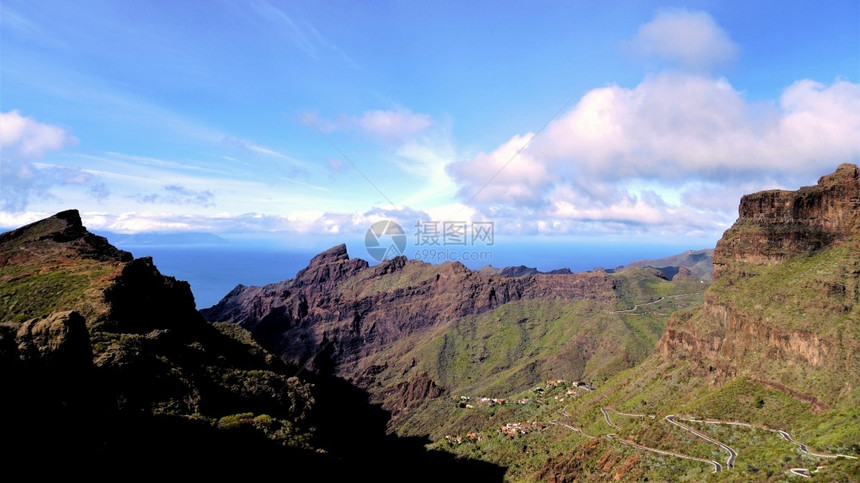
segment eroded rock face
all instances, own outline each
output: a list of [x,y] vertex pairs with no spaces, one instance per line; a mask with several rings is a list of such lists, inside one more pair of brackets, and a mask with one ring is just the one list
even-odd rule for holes
[[[738,376],[747,375],[770,387],[776,388],[812,405],[813,409],[826,409],[828,404],[851,397],[853,383],[843,381],[847,375],[860,370],[857,356],[860,346],[856,333],[860,301],[860,172],[855,165],[843,164],[833,174],[822,177],[816,186],[800,188],[796,191],[769,191],[743,196],[740,207],[740,218],[718,243],[714,255],[715,278],[718,282],[706,293],[702,307],[698,312],[672,316],[657,348],[666,360],[688,359],[700,374],[711,373],[719,381]],[[770,295],[749,298],[738,292],[749,286],[771,290]],[[771,266],[785,271],[777,273],[778,280],[770,280],[769,275],[760,275],[750,267]],[[799,265],[817,254],[828,254],[820,266]]]
[[241,341],[241,329],[221,331],[206,323],[197,311],[189,283],[161,274],[149,257],[134,259],[130,253],[112,247],[106,239],[88,232],[76,210],[70,210],[0,235],[0,285],[4,289],[0,304],[0,387],[23,387],[36,392],[10,404],[29,405],[25,398],[74,400],[84,407],[101,408],[107,412],[146,414],[190,414],[198,412],[220,415],[250,408],[300,421],[310,409],[309,385],[288,375],[295,372],[254,344]]
[[744,263],[755,265],[772,265],[797,255],[811,253],[837,244],[860,231],[860,170],[854,164],[841,164],[833,174],[822,177],[815,186],[803,187],[796,191],[771,190],[745,195],[741,200],[738,219],[717,244],[714,254],[714,279],[743,269],[738,266]]
[[407,382],[402,382],[396,385],[393,399],[400,408],[418,405],[428,399],[440,397],[446,392],[432,380],[426,372],[420,372]]
[[[510,277],[477,273],[456,262],[436,266],[398,256],[370,268],[364,260],[349,259],[342,244],[314,257],[307,268],[299,272],[295,279],[260,287],[237,287],[216,305],[200,311],[207,320],[236,323],[252,332],[257,339],[287,360],[303,364],[310,363],[318,369],[329,368],[345,376],[356,378],[363,375],[350,369],[352,364],[415,331],[427,329],[454,319],[482,313],[514,300],[550,297],[603,300],[612,296],[614,284],[611,274],[591,273]],[[402,283],[396,288],[370,293],[363,289],[379,280],[396,282],[401,277],[416,277],[414,283]]]

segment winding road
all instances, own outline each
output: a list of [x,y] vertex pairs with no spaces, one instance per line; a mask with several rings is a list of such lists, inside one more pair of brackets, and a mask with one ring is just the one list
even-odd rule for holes
[[671,456],[705,463],[713,465],[715,473],[722,471],[722,466],[719,462],[682,454],[641,445],[636,443],[616,436],[614,439],[625,444],[641,450],[652,452],[659,454]]
[[592,439],[596,439],[598,437],[589,435],[584,433],[582,429],[573,426],[556,420],[553,420],[548,423],[556,425],[560,425],[578,433],[587,438]]
[[605,409],[610,410],[618,414],[629,417],[635,417],[648,418],[655,419],[656,415],[650,415],[638,413],[627,413],[619,411],[612,409],[607,408]]
[[607,424],[616,429],[620,428],[612,422],[610,418],[608,413],[608,409],[602,407],[600,408],[607,423]]
[[[614,433],[604,434],[597,436],[592,436],[582,431],[582,429],[570,425],[561,421],[553,420],[548,423],[564,427],[580,434],[590,439],[596,439],[600,437],[604,437],[621,443],[643,451],[648,451],[666,456],[673,456],[677,458],[705,463],[713,465],[715,474],[723,471],[723,465],[715,461],[665,450],[642,445],[620,437]],[[619,429],[609,417],[609,409],[605,408],[600,408],[604,418],[608,424],[614,428]],[[616,411],[620,414],[633,417],[647,416],[642,414],[629,414]],[[567,417],[567,411],[562,409],[562,413]]]
[[[834,458],[841,457],[853,459],[858,459],[854,456],[841,454],[829,454],[817,453],[809,450],[808,446],[793,439],[790,434],[785,431],[772,429],[764,426],[735,421],[725,421],[710,419],[697,419],[693,417],[681,418],[674,415],[667,415],[664,420],[709,442],[718,446],[729,454],[726,460],[726,469],[734,469],[734,463],[738,455],[736,451],[724,443],[678,421],[678,419],[693,422],[699,422],[707,424],[725,424],[765,430],[778,433],[786,440],[798,446],[801,451],[813,456],[825,458]],[[623,438],[614,433],[605,434],[594,436],[584,433],[582,429],[557,420],[551,420],[550,424],[562,426],[590,439],[596,439],[600,437],[616,441],[640,450],[705,463],[713,466],[715,473],[722,472],[724,468],[722,464],[716,461],[646,446],[637,443]],[[655,419],[654,415],[631,413],[626,413],[602,407],[600,409],[607,424],[614,429],[620,429],[610,418],[609,411],[628,417],[638,417]],[[807,478],[811,477],[809,470],[802,468],[792,468],[788,470],[791,474]],[[562,409],[563,416],[568,417],[566,409]]]
[[[621,443],[635,448],[641,450],[663,455],[705,463],[714,466],[714,472],[721,472],[723,468],[719,462],[696,457],[683,454],[642,445],[620,437],[613,433],[600,435],[611,440],[615,440]],[[563,426],[580,434],[590,439],[595,439],[599,437],[589,435],[585,433],[581,429],[557,420],[554,420],[549,423]],[[618,426],[613,423],[608,413],[609,408],[600,408],[607,423],[612,427],[618,429]],[[654,416],[640,414],[624,413],[616,411],[619,414],[632,417],[649,417],[654,418]],[[563,415],[568,416],[565,409],[563,410]]]
[[788,441],[798,446],[801,451],[811,456],[823,458],[835,458],[842,457],[850,459],[857,459],[857,457],[843,454],[834,454],[818,453],[810,450],[808,446],[792,438],[790,434],[783,430],[778,430],[759,425],[735,421],[726,421],[711,419],[698,419],[691,417],[689,418],[676,418],[681,420],[685,420],[693,422],[702,422],[706,424],[721,424],[748,427],[748,428],[764,430],[774,432],[779,434]]
[[792,468],[789,470],[792,474],[801,476],[806,478],[810,478],[811,476],[808,470],[804,468]]
[[695,293],[689,293],[685,294],[678,294],[666,296],[662,296],[657,299],[650,302],[639,304],[634,304],[633,308],[629,309],[611,311],[609,312],[615,314],[624,313],[628,313],[633,312],[640,307],[651,305],[655,304],[665,299],[675,298],[692,295],[698,295]]
[[842,457],[850,459],[858,459],[857,457],[849,455],[841,454],[827,454],[814,452],[809,450],[808,446],[795,440],[786,432],[782,430],[770,430],[777,432],[787,440],[792,443],[798,445],[801,451],[813,456],[824,458],[835,458]]
[[669,422],[681,428],[690,432],[699,437],[720,447],[729,453],[729,456],[726,461],[726,465],[730,469],[734,467],[734,461],[737,456],[737,452],[725,444],[713,438],[690,427],[676,421],[676,417],[673,415],[669,415],[664,418]]

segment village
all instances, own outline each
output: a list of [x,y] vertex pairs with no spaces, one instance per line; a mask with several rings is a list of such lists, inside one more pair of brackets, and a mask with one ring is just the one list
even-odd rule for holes
[[[551,379],[531,390],[534,396],[514,400],[514,404],[526,406],[533,403],[538,405],[547,404],[548,400],[562,402],[568,399],[574,399],[583,391],[594,391],[593,386],[581,381],[567,381],[563,379]],[[539,422],[526,420],[524,421],[507,423],[499,428],[498,432],[510,438],[514,438],[534,432],[546,430],[547,425]],[[472,396],[460,395],[456,406],[461,409],[478,409],[504,405],[508,404],[508,399],[482,396]],[[443,438],[451,445],[459,445],[464,443],[482,441],[487,437],[481,433],[471,432],[465,435],[447,435]]]
[[[515,404],[525,405],[534,402],[540,404],[545,404],[544,394],[558,388],[566,391],[562,394],[553,394],[552,398],[559,401],[563,401],[565,397],[572,398],[576,398],[578,390],[593,391],[593,387],[584,382],[578,381],[567,381],[563,379],[552,379],[546,381],[544,386],[535,387],[532,391],[537,397],[533,399],[527,398],[517,399]],[[507,404],[507,398],[502,398],[460,395],[459,398],[458,407],[465,409],[473,409],[477,407],[489,407]]]

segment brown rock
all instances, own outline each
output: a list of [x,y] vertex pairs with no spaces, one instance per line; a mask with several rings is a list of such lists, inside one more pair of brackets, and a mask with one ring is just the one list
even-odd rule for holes
[[679,267],[677,273],[672,277],[672,281],[694,281],[695,279],[692,274],[690,270],[684,267]]
[[439,397],[444,394],[444,390],[438,386],[428,375],[425,371],[414,376],[410,381],[397,384],[395,388],[395,400],[398,401],[400,407],[407,407],[417,405],[428,399]]
[[[471,271],[460,263],[448,263],[439,266],[400,257],[387,260],[374,267],[359,259],[348,259],[340,245],[314,257],[308,267],[298,273],[295,279],[260,287],[237,287],[216,305],[200,311],[207,320],[237,323],[252,332],[263,345],[290,361],[332,367],[341,375],[354,379],[362,377],[361,371],[345,370],[347,366],[410,334],[465,316],[479,314],[514,300],[548,297],[601,300],[612,296],[614,284],[611,274],[591,273],[510,277],[490,276]],[[416,277],[414,284],[372,293],[364,293],[363,286],[382,278],[394,280],[404,272]]]
[[[860,270],[860,238],[860,171],[855,165],[843,164],[832,174],[821,178],[816,186],[800,188],[796,191],[769,191],[743,196],[740,207],[740,218],[718,243],[714,255],[715,277],[718,282],[705,295],[702,308],[694,313],[679,313],[671,318],[656,350],[668,361],[689,360],[694,371],[701,375],[711,374],[717,383],[744,376],[810,404],[813,410],[822,410],[850,396],[851,375],[856,373],[860,342],[850,324],[856,319]],[[796,257],[807,257],[836,246],[842,248],[838,264],[803,269],[802,279],[775,280],[750,278],[751,266],[776,265]],[[744,283],[767,287],[772,284],[778,287],[767,299],[750,299],[737,292]],[[819,281],[816,272],[828,275]],[[808,377],[820,374],[825,377]]]
[[34,259],[38,260],[58,255],[67,255],[71,252],[78,257],[103,261],[126,262],[131,261],[133,257],[130,253],[113,247],[105,238],[88,232],[84,226],[77,210],[67,210],[48,218],[0,235],[0,268],[14,262],[19,263]]
[[54,365],[78,366],[91,363],[92,357],[89,336],[84,318],[76,312],[72,311],[57,312],[42,319],[32,319],[21,325],[16,334],[17,349],[21,360]]
[[833,174],[822,177],[815,186],[803,187],[796,191],[772,190],[742,196],[739,208],[739,218],[717,244],[714,254],[714,280],[730,273],[743,274],[741,264],[764,265],[773,265],[799,254],[807,254],[835,245],[860,232],[860,169],[854,164],[841,164]]

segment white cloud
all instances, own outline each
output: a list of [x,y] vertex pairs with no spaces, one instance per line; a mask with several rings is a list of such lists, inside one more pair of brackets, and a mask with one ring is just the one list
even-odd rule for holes
[[53,215],[53,213],[34,211],[10,212],[0,210],[0,227],[12,229],[26,225]]
[[3,152],[3,157],[38,158],[51,151],[56,151],[75,142],[75,138],[59,127],[39,122],[31,118],[23,116],[16,109],[9,112],[0,113],[0,148]]
[[92,195],[96,198],[104,198],[107,189],[91,176],[75,168],[43,165],[35,161],[53,151],[57,151],[75,142],[75,138],[60,127],[49,125],[21,115],[17,109],[0,114],[0,199],[3,210],[20,211],[25,209],[36,194],[42,198],[50,197],[49,189],[58,184],[81,185],[90,185]]
[[457,186],[447,172],[446,166],[456,159],[456,151],[450,141],[450,134],[446,132],[440,135],[423,136],[420,140],[408,141],[397,149],[394,163],[402,170],[420,180],[421,185],[414,190],[402,203],[408,205],[415,205],[428,206],[439,202],[448,203],[457,190]]
[[249,154],[260,155],[288,162],[294,174],[306,175],[309,169],[313,167],[310,163],[303,161],[270,148],[246,141],[228,136],[224,136],[221,143],[225,146],[237,149]]
[[250,3],[251,10],[270,23],[277,35],[284,35],[295,45],[311,58],[319,60],[322,54],[342,61],[354,69],[359,68],[358,64],[341,49],[329,41],[312,25],[306,20],[289,15],[281,9],[263,0],[257,0]]
[[[751,104],[725,80],[680,73],[664,73],[646,78],[634,88],[611,86],[590,90],[573,109],[559,118],[474,198],[473,203],[485,213],[522,219],[596,221],[682,228],[679,219],[715,233],[725,226],[727,213],[734,213],[741,193],[782,185],[789,186],[812,182],[842,162],[855,162],[860,156],[860,85],[841,80],[827,85],[803,79],[787,88],[775,103]],[[529,134],[516,136],[489,154],[482,153],[465,162],[450,164],[449,171],[460,185],[460,200],[469,200],[529,138]],[[636,186],[645,184],[658,187],[651,196]],[[682,200],[674,204],[663,202],[664,198]]]
[[532,132],[521,136],[517,135],[490,153],[480,153],[469,161],[452,163],[448,168],[450,175],[461,183],[459,194],[461,199],[479,204],[490,203],[500,200],[516,205],[534,205],[543,199],[545,190],[553,183],[555,176],[551,171],[548,164],[543,162],[526,150],[521,151],[532,137]]
[[[135,211],[116,214],[112,213],[84,212],[82,217],[86,225],[91,229],[112,231],[122,233],[188,231],[228,234],[298,234],[312,236],[341,235],[363,235],[370,226],[377,221],[389,219],[401,224],[408,233],[419,220],[430,220],[428,213],[407,207],[375,208],[366,211],[344,212],[327,212],[312,210],[299,210],[280,215],[257,213],[232,214],[227,212],[209,215],[203,214],[181,214],[158,211]],[[17,226],[19,221],[30,222],[45,216],[40,213],[29,213],[25,216],[15,216],[0,212],[0,225]]]
[[361,116],[354,120],[355,124],[363,131],[372,136],[387,142],[403,141],[413,137],[430,127],[434,122],[428,114],[414,113],[406,109],[397,109],[395,110],[377,110],[364,112]]
[[313,112],[302,115],[303,121],[311,124],[317,129],[327,134],[338,131],[354,131],[359,132],[375,140],[397,147],[414,139],[436,123],[430,115],[422,113],[415,113],[408,109],[400,108],[387,110],[368,110],[357,116],[343,115],[335,119],[327,119]]
[[133,197],[142,203],[190,205],[197,205],[206,208],[215,207],[214,194],[209,190],[193,190],[180,185],[173,184],[163,186],[160,192],[145,194],[140,194]]
[[659,12],[653,20],[641,26],[636,36],[631,43],[631,48],[645,57],[653,57],[695,70],[707,70],[735,59],[739,48],[718,25],[708,13],[682,10],[667,10]]
[[684,178],[694,175],[715,178],[743,177],[772,170],[780,170],[790,174],[806,174],[853,159],[860,153],[860,85],[840,80],[829,86],[806,80],[798,82],[786,89],[779,101],[779,106],[750,104],[725,80],[690,75],[666,73],[646,79],[632,90],[614,86],[590,91],[573,110],[551,125],[544,136],[536,141],[532,150],[542,159],[553,159],[564,165],[573,165],[590,174],[614,179],[635,177]]

